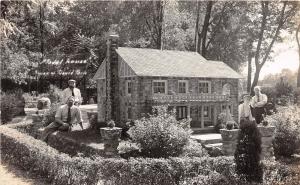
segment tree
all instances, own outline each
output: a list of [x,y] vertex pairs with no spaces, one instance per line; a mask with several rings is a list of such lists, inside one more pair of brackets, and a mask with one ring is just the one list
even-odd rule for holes
[[[280,32],[282,29],[287,28],[287,24],[293,17],[296,13],[297,9],[297,2],[287,2],[285,1],[279,4],[275,2],[262,1],[260,4],[260,17],[254,17],[255,19],[253,22],[252,31],[254,38],[253,37],[254,44],[256,43],[254,59],[256,69],[255,70],[254,78],[251,87],[251,91],[253,94],[253,88],[257,85],[261,69],[269,58],[275,41],[279,40]],[[253,18],[255,12],[258,10],[254,7],[252,14],[249,19]]]
[[300,28],[300,24],[299,24],[296,31],[296,39],[298,48],[299,60],[298,77],[297,75],[297,87],[300,87],[300,45],[299,36]]

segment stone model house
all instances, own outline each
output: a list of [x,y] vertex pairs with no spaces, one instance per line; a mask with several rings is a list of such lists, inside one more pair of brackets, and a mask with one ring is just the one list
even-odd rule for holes
[[167,105],[176,109],[177,120],[189,117],[192,119],[191,126],[198,128],[205,128],[216,124],[218,114],[226,110],[232,114],[234,119],[237,120],[238,114],[238,80],[243,77],[224,63],[219,61],[208,61],[199,54],[195,52],[149,49],[118,47],[118,35],[111,35],[108,40],[107,45],[107,56],[99,68],[94,77],[97,81],[98,105],[98,121],[103,123],[113,118],[118,126],[122,126],[128,121],[137,119],[143,117],[145,113],[149,113],[154,105]]

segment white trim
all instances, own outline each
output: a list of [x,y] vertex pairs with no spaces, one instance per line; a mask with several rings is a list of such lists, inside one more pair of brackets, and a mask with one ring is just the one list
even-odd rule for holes
[[[181,94],[187,94],[188,93],[189,85],[189,81],[187,80],[178,80],[178,93]],[[180,93],[179,91],[180,87],[179,89],[179,83],[182,83],[183,81],[186,85],[185,86],[185,91],[187,92],[183,93]]]
[[155,94],[161,94],[159,93],[154,93],[154,83],[157,82],[164,82],[165,84],[165,93],[160,93],[163,94],[168,94],[168,80],[153,80],[152,83],[152,93]]
[[211,94],[211,81],[207,80],[198,80],[198,85],[197,83],[198,87],[198,93],[200,93],[199,90],[199,83],[208,83],[208,93],[202,93],[205,94]]

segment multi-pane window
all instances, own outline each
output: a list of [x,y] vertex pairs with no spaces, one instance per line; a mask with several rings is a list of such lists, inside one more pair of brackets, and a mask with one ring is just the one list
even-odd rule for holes
[[187,81],[179,81],[178,84],[178,92],[181,93],[187,93],[188,85]]
[[200,81],[199,84],[199,93],[210,93],[210,82],[206,81]]
[[132,93],[132,81],[127,81],[126,94],[129,95]]
[[182,119],[187,118],[187,106],[177,106],[176,109],[176,115],[177,119],[180,119],[178,120]]
[[154,81],[153,84],[153,93],[160,93],[165,94],[166,92],[166,81]]

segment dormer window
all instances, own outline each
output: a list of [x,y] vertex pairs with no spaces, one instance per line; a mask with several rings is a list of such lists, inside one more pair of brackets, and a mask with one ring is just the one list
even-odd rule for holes
[[165,80],[157,80],[153,81],[153,93],[156,94],[166,94],[167,90],[167,81]]
[[199,81],[198,86],[199,84],[198,88],[198,92],[201,93],[211,93],[211,82],[209,81]]
[[186,80],[179,80],[178,83],[178,92],[181,93],[187,93],[188,91],[188,81]]

